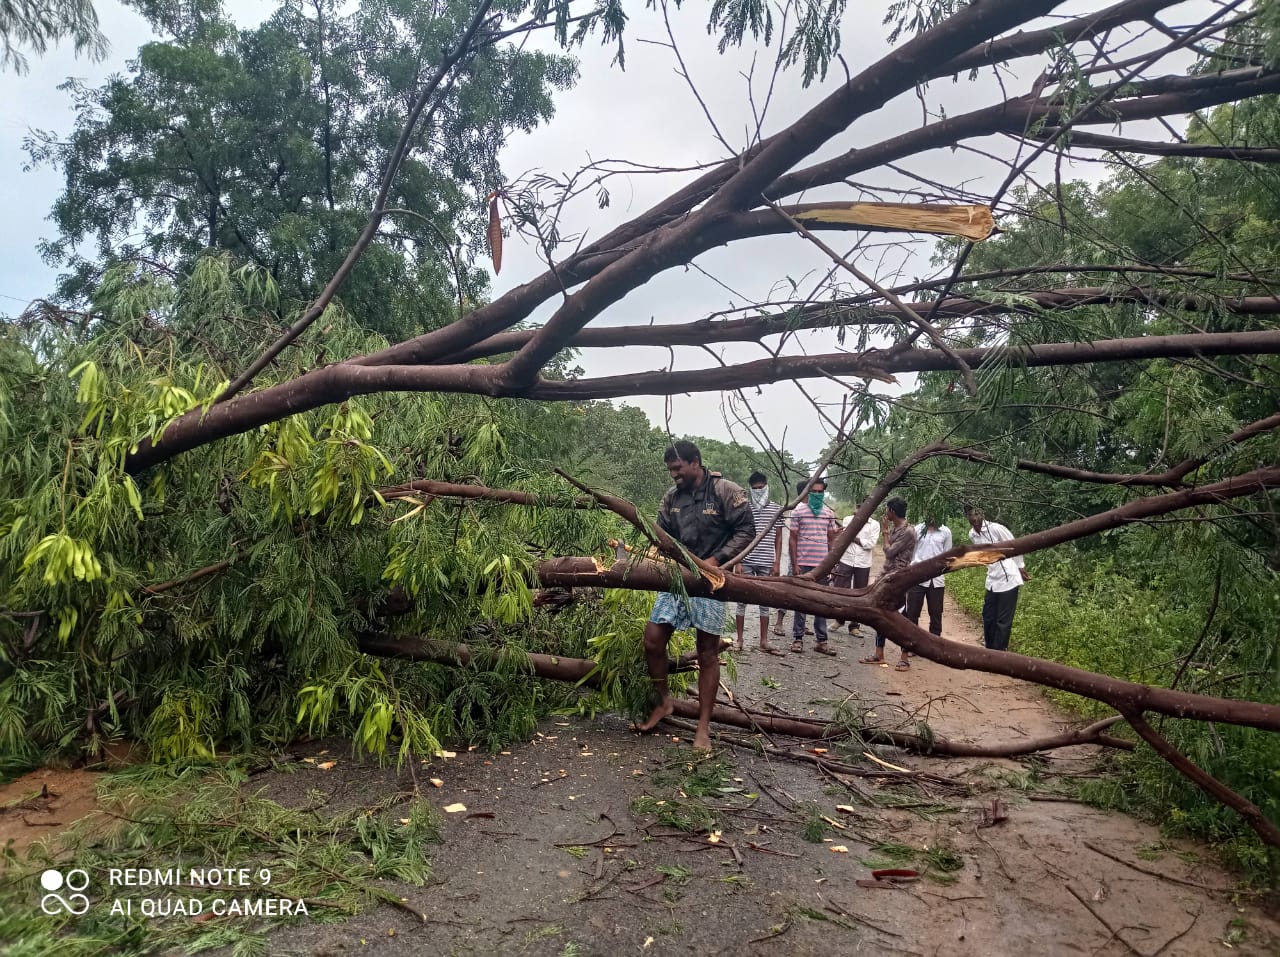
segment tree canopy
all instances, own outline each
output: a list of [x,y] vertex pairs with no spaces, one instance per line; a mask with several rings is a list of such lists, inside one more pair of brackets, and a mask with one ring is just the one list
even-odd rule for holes
[[[423,51],[447,50],[474,11],[461,2],[435,9],[412,3],[368,2],[350,9],[331,2],[288,2],[254,29],[239,28],[212,4],[167,21],[172,37],[141,47],[131,73],[93,90],[71,81],[78,118],[70,138],[48,131],[29,141],[33,163],[53,165],[65,174],[66,190],[52,210],[58,236],[43,247],[48,261],[68,268],[61,294],[73,300],[88,294],[105,266],[126,261],[183,274],[203,255],[224,251],[262,268],[282,290],[281,317],[319,294],[365,226],[385,168],[416,97],[434,78]],[[386,204],[390,213],[343,288],[343,303],[365,326],[399,338],[434,328],[455,317],[457,301],[482,298],[488,278],[469,265],[483,231],[481,198],[502,181],[496,153],[511,131],[529,129],[552,116],[551,93],[572,83],[576,72],[569,58],[496,44],[464,55],[415,129]]]

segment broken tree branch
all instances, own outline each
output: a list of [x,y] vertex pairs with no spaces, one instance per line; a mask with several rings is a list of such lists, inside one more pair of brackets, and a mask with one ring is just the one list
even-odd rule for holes
[[[1017,678],[1091,698],[1121,711],[1135,707],[1172,716],[1219,721],[1280,732],[1280,707],[1256,702],[1225,699],[1154,687],[1078,669],[1055,662],[943,640],[912,624],[894,610],[894,591],[881,590],[881,580],[861,594],[800,579],[750,577],[728,574],[716,598],[793,609],[837,620],[854,620],[871,625],[900,647],[948,667],[977,670]],[[670,589],[671,567],[648,562],[618,563],[603,569],[598,559],[577,557],[547,560],[537,565],[537,577],[544,586],[577,587],[614,587],[658,591]],[[706,582],[681,569],[688,594],[705,597],[711,593]]]
[[[1131,751],[1134,744],[1102,733],[1121,718],[1115,717],[1096,722],[1086,727],[1043,738],[989,745],[974,744],[871,727],[861,727],[854,731],[841,725],[754,710],[739,706],[730,707],[717,703],[713,708],[712,721],[758,733],[769,732],[816,740],[835,740],[856,735],[869,744],[889,745],[925,755],[957,757],[1012,757],[1060,748],[1091,744]],[[504,653],[499,649],[485,649],[480,655],[467,645],[416,636],[365,634],[358,639],[358,648],[367,654],[462,667],[483,667]],[[593,660],[532,653],[523,654],[529,673],[537,677],[595,687],[598,664]],[[669,670],[674,673],[696,670],[697,652],[689,652],[672,661]],[[697,700],[679,699],[674,702],[676,716],[698,718]],[[722,639],[721,652],[732,644]]]
[[1206,772],[1183,755],[1146,721],[1142,712],[1134,709],[1120,709],[1125,719],[1139,736],[1159,755],[1183,775],[1217,800],[1236,811],[1255,832],[1263,842],[1272,847],[1280,848],[1280,828],[1267,819],[1259,807]]
[[[364,633],[356,640],[360,652],[376,656],[440,664],[464,668],[470,667],[485,668],[505,653],[499,648],[474,649],[469,645],[417,636]],[[524,661],[529,673],[537,677],[596,687],[598,663],[593,660],[524,652]],[[697,670],[697,652],[691,652],[669,661],[669,672],[676,673]],[[724,650],[732,643],[722,639],[720,651]]]

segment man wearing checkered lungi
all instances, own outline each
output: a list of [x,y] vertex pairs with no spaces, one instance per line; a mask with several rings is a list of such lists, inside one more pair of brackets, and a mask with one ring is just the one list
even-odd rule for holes
[[[658,512],[658,526],[682,544],[692,554],[716,567],[741,552],[754,539],[754,521],[745,489],[707,470],[702,463],[699,448],[691,442],[679,441],[665,451],[664,461],[675,485],[665,494]],[[675,629],[695,629],[699,670],[699,719],[694,741],[695,749],[710,750],[709,722],[719,685],[719,646],[725,615],[725,604],[714,599],[662,593],[656,599],[643,639],[648,670],[659,700],[649,718],[636,729],[649,732],[674,709],[668,685],[667,646]]]

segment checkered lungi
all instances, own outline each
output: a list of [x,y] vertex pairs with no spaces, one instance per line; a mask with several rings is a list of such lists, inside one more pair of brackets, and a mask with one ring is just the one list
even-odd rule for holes
[[714,635],[722,634],[725,614],[725,603],[714,599],[682,596],[664,592],[659,593],[648,621],[672,625],[677,631],[691,628]]

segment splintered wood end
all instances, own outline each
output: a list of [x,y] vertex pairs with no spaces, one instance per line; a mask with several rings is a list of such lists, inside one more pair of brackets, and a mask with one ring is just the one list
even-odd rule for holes
[[960,556],[949,560],[947,568],[953,570],[971,567],[985,566],[1004,559],[1006,555],[995,551],[972,551]]

